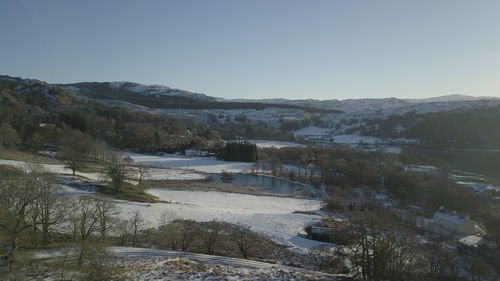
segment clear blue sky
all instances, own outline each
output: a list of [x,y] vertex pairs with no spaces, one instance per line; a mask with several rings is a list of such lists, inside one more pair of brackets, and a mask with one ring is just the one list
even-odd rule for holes
[[149,84],[160,84],[227,98],[263,98],[278,97],[295,99],[304,98],[330,99],[335,98],[390,97],[413,98],[452,94],[500,96],[500,1],[463,0],[398,0],[386,1],[364,0],[287,1],[269,0],[132,1],[124,0],[78,1],[0,0],[0,74],[33,78],[56,83],[87,81],[131,81]]

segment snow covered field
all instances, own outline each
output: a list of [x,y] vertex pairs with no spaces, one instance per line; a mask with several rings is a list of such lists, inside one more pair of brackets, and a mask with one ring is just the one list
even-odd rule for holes
[[208,173],[220,173],[223,171],[234,173],[240,173],[250,168],[254,163],[240,162],[227,162],[211,157],[189,157],[182,155],[166,154],[161,156],[141,154],[126,152],[125,154],[131,157],[136,164],[143,164],[151,166],[193,170]]
[[[171,203],[144,203],[121,200],[116,200],[120,218],[129,219],[137,211],[145,218],[149,227],[155,227],[162,219],[162,214],[167,214],[170,219],[191,219],[197,221],[206,221],[217,220],[242,226],[264,235],[277,242],[301,250],[325,244],[321,242],[300,238],[297,233],[305,226],[319,221],[321,216],[293,213],[297,211],[317,211],[321,206],[321,201],[317,200],[300,199],[218,192],[188,191],[178,191],[158,189],[152,189],[147,192]],[[92,194],[92,192],[80,190],[68,185],[63,185],[63,189],[68,195],[73,197]]]
[[[206,177],[202,174],[187,170],[180,169],[158,168],[147,168],[147,175],[144,179],[151,180],[200,180]],[[139,178],[139,172],[136,167],[132,167],[128,175],[133,178]]]
[[315,136],[326,136],[331,134],[332,129],[327,128],[323,128],[312,126],[308,126],[310,127],[305,127],[295,131],[294,134],[294,135],[298,137]]
[[277,197],[215,192],[185,191],[179,191],[152,189],[149,193],[172,203],[156,203],[152,204],[122,201],[118,204],[123,218],[129,218],[135,211],[139,211],[141,215],[149,221],[152,227],[158,222],[163,213],[175,214],[176,218],[192,219],[196,221],[203,221],[218,220],[243,226],[262,234],[280,243],[299,248],[309,248],[323,243],[300,238],[296,234],[306,225],[318,221],[321,217],[294,213],[294,211],[314,211],[320,208],[321,202],[317,200],[311,200]]
[[[300,238],[297,233],[306,225],[316,222],[321,218],[319,216],[294,213],[296,211],[318,211],[322,203],[318,200],[313,200],[217,192],[179,191],[156,189],[146,191],[161,199],[173,203],[142,203],[120,200],[116,200],[122,217],[129,218],[136,210],[154,226],[158,223],[162,214],[166,212],[174,214],[176,218],[192,219],[198,221],[218,220],[243,226],[262,234],[280,243],[298,248],[307,248],[322,244],[322,243]],[[176,155],[154,156],[128,153],[136,163],[165,167],[186,168],[195,168],[200,171],[213,173],[223,171],[241,172],[249,168],[253,163],[225,162],[210,158],[195,157],[191,158]],[[184,177],[201,176],[188,171],[163,169],[158,168],[156,178],[160,175],[180,178]],[[81,190],[69,185],[63,185],[63,191],[73,197],[89,194],[93,191]],[[53,173],[62,174],[72,174],[70,170],[61,165],[43,164],[46,169]],[[0,164],[9,165],[22,168],[26,162],[10,160],[0,160]],[[98,173],[76,173],[89,179],[99,180],[102,175]]]
[[343,134],[345,135],[332,135],[334,143],[343,144],[361,144],[359,143],[368,144],[375,144],[382,141],[381,139],[374,137],[372,137],[348,134]]
[[245,140],[247,141],[257,145],[258,147],[263,148],[267,148],[274,147],[280,149],[278,148],[289,147],[305,147],[305,145],[297,143],[289,142],[278,141],[260,140]]
[[[65,167],[65,165],[55,164],[41,164],[48,172],[58,174],[72,174],[72,173],[71,169]],[[26,162],[22,161],[10,160],[0,159],[0,164],[12,166],[15,167],[23,169],[26,164]],[[76,171],[76,175],[92,180],[98,181],[98,180],[102,179],[103,175],[100,173],[87,173]]]
[[[159,180],[196,180],[203,179],[205,176],[199,173],[178,169],[156,168],[147,168],[148,175],[144,179]],[[60,174],[64,174],[71,175],[72,171],[64,165],[60,164],[40,164],[51,173]],[[76,174],[77,175],[93,181],[101,181],[105,176],[101,173],[88,173],[77,171]],[[8,160],[0,159],[0,164],[12,166],[22,169],[25,166],[26,162],[13,160]],[[137,178],[138,176],[137,168],[132,168],[129,176],[133,178]]]

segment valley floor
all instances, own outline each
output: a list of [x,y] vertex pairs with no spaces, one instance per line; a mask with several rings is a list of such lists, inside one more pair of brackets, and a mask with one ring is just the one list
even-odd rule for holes
[[154,226],[160,220],[160,216],[164,213],[175,218],[190,219],[197,221],[204,221],[217,220],[242,226],[266,236],[282,244],[299,249],[308,248],[323,244],[323,243],[298,237],[298,232],[306,225],[314,223],[320,220],[320,216],[295,213],[297,211],[317,211],[321,206],[321,202],[317,200],[312,200],[241,194],[217,192],[187,191],[180,191],[153,189],[146,192],[172,203],[142,203],[123,201],[119,201],[120,213],[123,218],[129,218],[136,210]]
[[[156,188],[145,191],[168,203],[142,203],[123,200],[116,200],[122,218],[129,218],[136,210],[149,222],[149,226],[154,227],[158,225],[161,215],[167,213],[172,219],[179,218],[200,221],[217,220],[245,227],[268,237],[277,242],[301,251],[324,243],[298,237],[298,233],[305,226],[321,220],[319,215],[304,214],[299,212],[309,212],[319,211],[322,202],[315,200],[221,192],[207,191],[184,191]],[[157,156],[128,153],[133,159],[135,163],[142,163],[149,166],[151,179],[196,179],[200,177],[199,172],[219,172],[223,170],[235,172],[241,172],[249,168],[254,163],[232,162],[224,162],[213,158],[193,157],[187,157],[179,155],[171,155]],[[93,194],[95,190],[77,187],[63,182],[63,191],[70,196],[79,196]],[[70,170],[61,164],[42,164],[49,172],[57,174],[71,174]],[[92,181],[102,180],[102,175],[98,173],[89,173],[77,172],[78,175]],[[22,168],[26,162],[11,160],[0,160],[0,164]],[[196,171],[189,172],[188,168],[195,168]]]
[[224,171],[232,173],[239,173],[249,169],[254,163],[246,162],[228,162],[216,159],[212,157],[189,157],[182,155],[173,154],[155,155],[150,155],[127,152],[125,154],[131,157],[136,164],[142,164],[155,167],[163,167],[180,169],[191,170],[207,173],[220,173]]

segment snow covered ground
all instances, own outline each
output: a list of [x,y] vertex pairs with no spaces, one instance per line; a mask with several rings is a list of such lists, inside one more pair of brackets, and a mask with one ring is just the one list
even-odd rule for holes
[[[294,248],[299,251],[325,244],[321,242],[300,238],[297,233],[305,226],[320,221],[320,216],[295,213],[295,211],[317,211],[321,206],[321,201],[317,200],[302,199],[217,192],[189,191],[178,191],[158,189],[152,189],[147,192],[171,203],[144,203],[121,200],[116,200],[120,218],[129,219],[137,211],[147,220],[148,227],[155,227],[162,219],[162,214],[167,214],[172,219],[191,219],[197,221],[205,221],[218,220],[242,226],[264,235],[277,242]],[[67,185],[63,185],[63,189],[71,197],[91,194],[91,192],[83,191]]]
[[[200,180],[206,178],[203,174],[187,170],[181,169],[157,168],[151,168],[147,167],[147,174],[145,179],[150,180]],[[130,172],[127,174],[132,178],[139,178],[139,172],[137,167],[132,167]]]
[[154,226],[160,219],[162,213],[176,214],[177,218],[191,219],[198,221],[218,220],[243,226],[265,235],[279,243],[299,248],[309,248],[323,243],[297,237],[297,233],[306,225],[319,221],[320,216],[298,214],[294,211],[314,211],[320,208],[321,202],[317,200],[310,200],[278,197],[216,192],[184,191],[179,191],[152,189],[147,192],[171,203],[156,203],[152,204],[122,201],[118,203],[123,218],[128,218],[132,216],[133,212],[137,211]]
[[[113,257],[111,264],[112,271],[110,280],[237,280],[257,281],[266,280],[293,280],[297,281],[314,280],[335,280],[336,275],[321,272],[308,269],[230,257],[219,256],[154,249],[123,247],[109,247],[108,251]],[[38,251],[34,252],[34,256],[39,259],[49,260],[55,258],[60,258],[67,255],[75,255],[74,249],[55,249]],[[38,275],[36,280],[56,280],[55,273],[44,272],[44,277]],[[66,272],[66,277],[73,277],[78,280],[79,273],[75,272]]]
[[368,144],[375,144],[382,141],[381,139],[374,137],[363,136],[357,135],[351,135],[345,134],[343,135],[333,135],[333,141],[334,143],[343,144],[361,144],[359,143]]
[[312,126],[308,126],[310,127],[305,127],[295,131],[294,134],[299,137],[314,136],[327,136],[331,134],[332,129],[327,128],[323,128]]
[[[147,192],[161,199],[173,203],[142,203],[120,200],[116,200],[122,217],[129,218],[136,210],[154,226],[159,221],[162,214],[168,212],[180,218],[191,219],[198,221],[218,220],[243,226],[262,234],[280,243],[299,248],[307,248],[323,244],[298,237],[298,233],[304,226],[318,221],[321,217],[317,216],[294,213],[296,211],[318,211],[322,203],[318,200],[312,200],[278,197],[216,192],[186,191],[178,191],[158,189],[152,189]],[[128,153],[136,163],[141,163],[163,167],[188,168],[195,168],[200,171],[213,173],[223,171],[240,172],[249,168],[253,163],[225,162],[210,158],[195,157],[191,158],[177,155],[155,156]],[[92,191],[79,189],[69,185],[63,185],[63,191],[74,197],[93,193]],[[61,165],[42,164],[46,169],[53,173],[62,174],[71,174],[70,170]],[[0,160],[0,164],[10,165],[22,168],[26,164],[22,161],[6,160]],[[92,180],[99,180],[101,173],[77,173],[82,176]],[[188,170],[186,174],[178,173],[179,170],[159,169],[158,172],[172,171],[178,179],[183,175],[191,176]]]
[[[157,168],[147,168],[148,175],[144,179],[159,180],[197,180],[205,178],[203,174],[198,173],[190,171],[179,169]],[[60,164],[40,164],[51,173],[71,175],[72,171],[64,165]],[[104,179],[104,175],[101,173],[88,173],[77,171],[76,175],[83,177],[90,180],[96,181],[100,181]],[[12,166],[22,169],[25,166],[26,162],[14,160],[8,160],[0,159],[0,164]],[[137,168],[132,167],[129,176],[133,178],[137,178],[138,176]]]
[[[58,174],[72,174],[72,171],[64,165],[56,164],[41,164],[48,172]],[[26,163],[26,162],[23,161],[11,160],[0,159],[0,164],[5,165],[13,166],[21,169],[25,167]],[[98,181],[104,177],[101,173],[87,173],[76,171],[76,175],[92,180]]]
[[193,170],[208,173],[220,173],[223,171],[234,173],[240,173],[250,168],[254,163],[242,162],[227,162],[211,157],[189,157],[182,155],[167,154],[159,156],[155,155],[138,154],[136,153],[126,152],[125,154],[131,157],[136,164],[143,164],[151,166]]

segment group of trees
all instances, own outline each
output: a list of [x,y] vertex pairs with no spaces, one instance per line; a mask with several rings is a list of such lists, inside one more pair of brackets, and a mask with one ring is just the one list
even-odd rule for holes
[[1,123],[0,124],[0,146],[7,147],[7,148],[12,147],[19,144],[20,143],[20,139],[17,132],[9,123],[3,122]]
[[362,134],[377,136],[383,138],[395,138],[402,137],[419,139],[425,144],[442,147],[461,147],[484,148],[499,148],[498,144],[500,140],[500,130],[497,125],[500,115],[500,107],[492,107],[450,111],[422,114],[411,112],[404,115],[393,115],[383,119],[378,119],[366,120],[366,126],[360,127]]
[[263,123],[258,123],[256,124],[251,124],[247,123],[241,124],[235,124],[231,123],[219,124],[211,126],[213,130],[217,131],[221,138],[226,139],[234,139],[236,136],[245,139],[255,139],[278,140],[293,140],[294,138],[293,134],[289,130],[272,128]]
[[154,239],[159,247],[164,249],[199,252],[211,255],[225,255],[242,257],[248,259],[249,257],[258,255],[258,252],[265,252],[265,249],[259,249],[265,242],[256,234],[244,228],[234,226],[218,221],[212,221],[199,223],[191,220],[176,219],[171,217],[171,221],[166,221],[160,224],[159,228],[155,230]]
[[[237,256],[248,258],[253,255],[255,250],[261,246],[261,241],[259,236],[247,230],[216,221],[200,223],[189,220],[178,220],[175,215],[164,215],[159,227],[149,229],[150,236],[146,233],[147,222],[138,212],[132,213],[128,219],[119,219],[116,203],[107,197],[95,195],[91,196],[67,197],[60,189],[52,174],[48,173],[41,164],[27,164],[23,171],[14,179],[0,180],[0,249],[4,249],[11,264],[15,264],[17,254],[20,249],[33,248],[63,242],[77,245],[77,264],[85,266],[93,264],[99,252],[106,252],[98,248],[112,244],[118,245],[149,246],[152,241],[160,248]],[[110,172],[110,188],[121,188],[119,183],[123,178],[123,165],[127,164],[125,156],[113,155],[109,165],[114,167]]]
[[347,228],[351,239],[350,243],[341,249],[341,254],[351,262],[355,276],[359,276],[364,280],[372,280],[376,281],[387,280],[414,280],[415,276],[421,273],[423,267],[421,258],[416,250],[418,243],[417,239],[409,232],[405,232],[402,227],[389,222],[386,216],[375,211],[369,212],[367,211],[363,213],[352,214],[349,219],[353,226]]
[[29,248],[46,247],[54,243],[66,243],[77,246],[77,264],[96,274],[108,262],[102,259],[105,254],[104,246],[109,245],[119,240],[122,245],[128,243],[135,245],[139,235],[144,229],[146,225],[145,220],[137,213],[132,214],[129,219],[119,219],[116,205],[113,201],[106,197],[95,195],[91,196],[69,197],[64,194],[54,179],[53,175],[48,173],[40,164],[27,164],[18,178],[0,181],[0,256],[5,255],[12,273],[17,272],[18,260],[18,254],[23,249]]
[[[217,134],[212,133],[201,125],[191,121],[172,118],[167,116],[134,111],[122,108],[107,107],[91,101],[75,100],[59,89],[49,88],[48,94],[44,94],[45,87],[30,88],[32,98],[25,98],[30,95],[16,95],[15,85],[9,86],[3,85],[0,81],[0,99],[9,98],[2,105],[0,102],[0,144],[7,147],[19,146],[29,149],[38,150],[48,145],[54,147],[61,146],[61,136],[65,136],[69,129],[77,131],[82,135],[81,141],[88,138],[97,143],[105,143],[110,146],[118,148],[132,148],[148,152],[163,150],[167,151],[186,148],[193,142],[197,142],[219,138]],[[43,99],[58,102],[50,103],[44,103]]]
[[[14,180],[0,181],[0,231],[8,238],[6,242],[13,253],[18,250],[22,238],[26,232],[31,232],[30,242],[37,244],[41,233],[43,243],[47,243],[50,228],[62,219],[59,215],[62,210],[64,205],[55,198],[53,196],[57,189],[53,184],[53,180],[44,170],[40,165],[30,164],[25,167],[24,175]],[[40,234],[40,227],[42,230]]]
[[[127,177],[128,167],[134,162],[130,157],[111,152],[112,153],[108,153],[105,164],[106,164],[106,169],[105,171],[109,182],[109,186],[116,192],[120,192],[122,188]],[[141,178],[143,175],[141,172]]]
[[258,157],[257,147],[256,145],[246,141],[244,142],[231,141],[225,143],[222,151],[219,156],[226,161],[234,161],[253,162],[257,161]]
[[[414,153],[390,154],[378,152],[366,152],[343,148],[336,149],[320,148],[299,148],[295,147],[278,149],[272,148],[259,149],[259,165],[266,172],[296,180],[310,183],[317,186],[322,185],[331,192],[335,190],[343,190],[347,193],[354,188],[366,188],[373,191],[385,191],[395,198],[404,203],[422,205],[427,209],[434,211],[441,206],[450,209],[470,214],[481,214],[483,207],[477,196],[468,188],[458,185],[448,178],[446,173],[447,167],[439,161],[430,162],[427,158]],[[432,175],[428,174],[407,172],[404,166],[415,163],[440,165],[444,174]],[[284,165],[296,167],[292,170],[283,169]],[[341,195],[336,192],[335,196]]]
[[101,228],[106,226],[105,219],[111,208],[102,209],[103,204],[112,204],[104,199],[99,199],[83,197],[74,200],[63,196],[53,177],[40,164],[26,164],[22,173],[16,180],[1,180],[0,185],[0,233],[8,239],[2,242],[6,244],[12,258],[15,258],[15,254],[19,248],[28,245],[32,246],[47,245],[51,242],[52,234],[57,233],[67,224],[72,224],[74,228],[73,238],[81,241],[82,246],[93,231],[100,225]]
[[337,269],[351,274],[355,279],[379,281],[400,281],[427,280],[431,281],[464,280],[463,273],[466,269],[472,276],[473,280],[488,280],[496,275],[494,268],[487,262],[476,255],[460,255],[456,248],[437,242],[429,242],[423,243],[413,230],[401,224],[389,213],[383,210],[366,210],[347,213],[350,222],[335,234],[335,238],[341,237],[343,239],[333,242],[338,245],[335,251],[318,250],[314,254],[322,264],[326,261],[335,262],[331,267],[338,267],[342,260],[347,260],[350,266],[345,268]]
[[196,141],[200,138],[204,140],[217,139],[217,135],[212,133],[202,126],[190,121],[177,119],[162,115],[158,115],[142,112],[136,112],[129,110],[105,107],[94,104],[88,104],[83,108],[76,110],[66,111],[59,114],[56,118],[72,127],[90,135],[95,138],[103,140],[111,146],[119,148],[131,148],[138,149],[145,152],[151,152],[161,150],[168,150],[184,148],[190,145],[191,142]]

